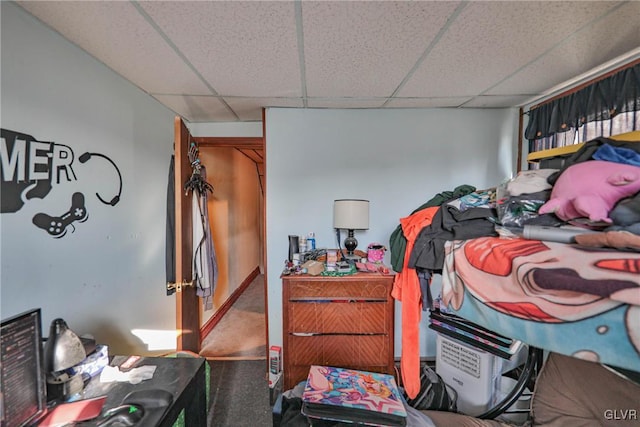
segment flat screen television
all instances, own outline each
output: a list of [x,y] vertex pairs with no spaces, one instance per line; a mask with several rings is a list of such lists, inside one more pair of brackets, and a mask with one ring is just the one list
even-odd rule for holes
[[41,313],[41,309],[33,309],[1,321],[0,334],[0,351],[1,355],[0,364],[1,377],[0,386],[0,421],[1,427],[18,427],[30,425],[43,416],[47,411],[45,374],[43,367],[43,359]]

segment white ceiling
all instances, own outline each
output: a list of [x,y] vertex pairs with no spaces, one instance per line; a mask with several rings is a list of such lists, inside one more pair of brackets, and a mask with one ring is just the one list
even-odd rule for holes
[[261,121],[263,107],[330,108],[388,108],[469,107],[496,108],[521,106],[573,78],[624,57],[636,56],[640,48],[640,1],[497,1],[302,1],[43,1],[18,1],[19,5],[189,122]]

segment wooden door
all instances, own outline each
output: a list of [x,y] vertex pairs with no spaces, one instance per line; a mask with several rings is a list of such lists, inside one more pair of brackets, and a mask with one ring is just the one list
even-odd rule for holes
[[184,185],[191,175],[192,170],[188,156],[189,145],[192,138],[186,126],[180,117],[176,116],[174,122],[175,190],[175,254],[176,264],[175,269],[177,285],[176,290],[176,319],[177,341],[177,350],[185,350],[200,353],[200,309],[198,304],[199,300],[194,286],[190,286],[193,280],[192,261],[192,194],[186,195],[184,189]]

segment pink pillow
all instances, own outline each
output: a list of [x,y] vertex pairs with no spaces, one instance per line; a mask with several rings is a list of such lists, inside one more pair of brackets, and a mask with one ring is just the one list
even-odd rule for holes
[[586,217],[595,222],[603,221],[609,223],[613,222],[608,215],[617,202],[640,191],[640,167],[631,165],[599,160],[591,160],[572,165],[562,172],[552,189],[550,200],[540,207],[539,214],[554,213],[561,219],[566,221]]

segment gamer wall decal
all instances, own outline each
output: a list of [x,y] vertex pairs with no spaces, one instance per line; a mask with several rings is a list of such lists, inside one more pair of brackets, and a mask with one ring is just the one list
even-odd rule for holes
[[[51,141],[39,141],[31,135],[6,129],[1,129],[0,148],[0,174],[2,178],[0,190],[0,213],[16,213],[30,200],[35,198],[44,199],[50,192],[55,184],[59,184],[64,181],[68,182],[77,181],[74,166],[75,155],[71,147]],[[37,213],[32,220],[33,224],[56,238],[63,237],[70,228],[75,231],[74,223],[86,222],[88,215],[84,194],[80,192],[73,193],[69,210],[59,215],[50,215],[46,213]],[[106,155],[94,152],[85,152],[77,158],[80,164],[86,164],[90,159],[99,158],[110,163],[117,173],[118,191],[114,196],[105,198],[96,192],[96,196],[101,203],[110,206],[115,206],[120,200],[123,184],[122,176],[116,163]]]
[[70,224],[75,232],[74,222],[85,222],[88,218],[88,214],[84,202],[84,194],[77,192],[72,195],[72,203],[70,209],[66,212],[59,216],[53,216],[43,213],[39,213],[34,216],[32,220],[33,224],[46,231],[52,236],[56,238],[64,237]]

